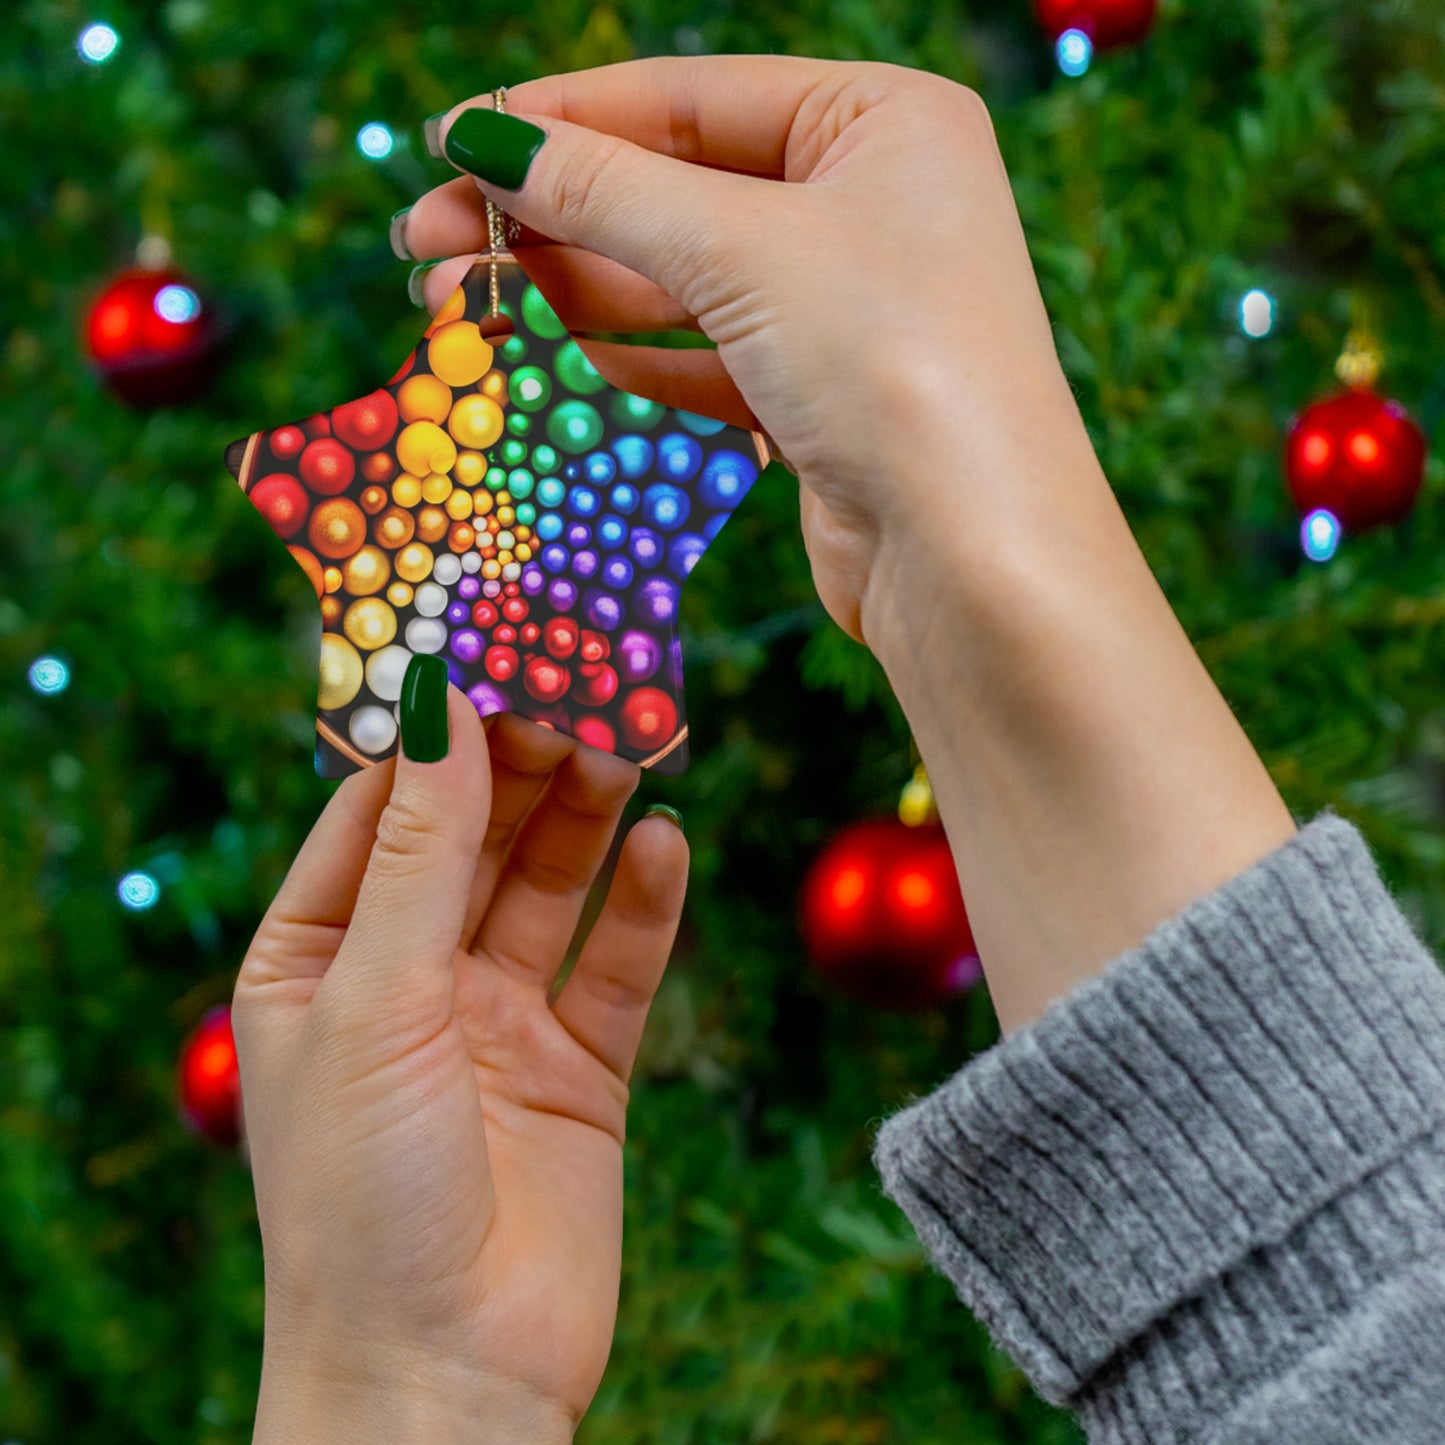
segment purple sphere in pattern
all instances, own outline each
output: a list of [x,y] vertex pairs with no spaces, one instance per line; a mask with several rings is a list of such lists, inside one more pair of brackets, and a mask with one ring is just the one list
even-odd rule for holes
[[663,545],[661,537],[649,528],[637,527],[632,531],[629,547],[633,557],[638,565],[644,568],[650,568],[656,565],[663,555]]
[[466,602],[458,600],[451,603],[446,610],[446,620],[453,627],[464,625],[468,621],[470,614],[470,608]]
[[623,680],[631,684],[641,683],[652,677],[662,662],[662,647],[659,641],[649,633],[639,629],[629,629],[623,633],[615,645],[612,655],[612,660]]
[[484,644],[481,634],[472,628],[464,628],[453,633],[450,639],[450,649],[455,658],[465,665],[472,666],[483,656]]
[[473,575],[464,575],[457,584],[458,596],[464,600],[471,601],[477,598],[481,591],[481,582],[479,578]]
[[590,526],[584,522],[573,522],[566,528],[565,539],[568,546],[575,549],[587,546],[593,536]]
[[591,625],[603,631],[612,631],[622,622],[622,603],[615,595],[596,589],[589,589],[584,598],[586,616]]
[[521,584],[523,592],[530,596],[536,596],[542,591],[545,584],[544,576],[540,568],[534,564],[528,564],[524,569],[521,576]]
[[547,600],[554,610],[567,613],[577,602],[578,590],[575,583],[565,578],[555,578],[549,585],[547,591]]
[[603,566],[602,579],[606,586],[617,591],[625,590],[630,584],[634,575],[633,565],[626,557],[619,554],[608,557]]
[[599,564],[598,554],[593,550],[585,548],[576,552],[572,557],[571,568],[573,575],[584,581],[590,579],[597,571]]
[[481,717],[495,713],[507,711],[511,706],[509,698],[493,684],[487,681],[481,681],[474,685],[466,694]]
[[679,597],[679,585],[664,578],[654,577],[646,582],[635,594],[633,600],[633,609],[640,621],[655,625],[668,625],[676,621]]
[[705,551],[708,544],[706,539],[694,533],[682,533],[672,539],[667,548],[667,564],[670,571],[681,580],[685,580]]

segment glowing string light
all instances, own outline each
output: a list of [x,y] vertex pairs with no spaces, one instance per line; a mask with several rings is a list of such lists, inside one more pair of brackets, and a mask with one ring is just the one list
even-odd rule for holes
[[1320,508],[1311,512],[1304,520],[1301,527],[1301,540],[1302,550],[1309,559],[1316,562],[1325,562],[1334,556],[1340,543],[1342,528],[1337,518],[1326,509]]
[[38,693],[49,696],[61,693],[68,687],[70,680],[70,669],[61,659],[45,655],[31,664],[28,673],[29,684]]
[[1092,62],[1094,47],[1090,37],[1080,29],[1072,28],[1060,34],[1056,46],[1056,56],[1060,70],[1066,75],[1075,78],[1084,75],[1089,69]]
[[183,324],[194,319],[200,314],[201,304],[196,292],[184,285],[168,284],[159,290],[154,299],[153,306],[156,313],[161,319],[174,324]]
[[1275,319],[1275,302],[1268,293],[1260,289],[1252,289],[1242,299],[1240,305],[1240,325],[1245,334],[1253,338],[1262,338],[1272,331]]
[[382,160],[391,154],[395,143],[393,134],[389,127],[379,122],[372,122],[363,126],[357,134],[356,143],[362,154],[373,160]]
[[159,900],[161,889],[156,879],[146,872],[134,871],[122,877],[117,889],[118,896],[123,906],[133,911],[142,911],[150,908]]
[[86,27],[81,33],[77,41],[77,49],[81,57],[90,64],[101,65],[113,56],[119,45],[119,35],[110,25],[102,23],[95,23]]

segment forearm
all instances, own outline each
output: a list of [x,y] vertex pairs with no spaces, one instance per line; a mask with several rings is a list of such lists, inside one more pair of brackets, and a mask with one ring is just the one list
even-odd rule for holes
[[[1002,1027],[1011,1032],[1182,909],[1290,838],[1296,828],[1267,771],[1195,652],[1133,538],[1080,425],[1054,424],[1052,434],[1033,434],[1017,453],[1018,472],[974,510],[963,500],[883,541],[864,601],[863,628],[910,720],[958,866],[973,929]],[[943,440],[916,444],[900,465],[938,474],[961,449]]]

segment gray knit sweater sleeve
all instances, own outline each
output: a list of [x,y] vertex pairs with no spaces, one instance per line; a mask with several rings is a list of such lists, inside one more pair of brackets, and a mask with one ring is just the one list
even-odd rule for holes
[[1094,1445],[1362,1445],[1438,1445],[1445,1440],[1445,976],[1393,900],[1361,832],[1328,809],[1277,850],[1164,924],[1104,972],[882,1125],[874,1155],[886,1191],[906,1213],[934,1262],[1047,1400],[1077,1409]]

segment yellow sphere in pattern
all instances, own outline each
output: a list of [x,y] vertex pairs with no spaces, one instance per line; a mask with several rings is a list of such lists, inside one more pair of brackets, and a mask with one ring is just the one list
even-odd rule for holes
[[414,584],[425,580],[431,572],[433,565],[433,555],[430,548],[421,543],[413,542],[400,550],[396,555],[395,567],[398,577],[407,582]]
[[414,589],[409,583],[397,580],[391,583],[386,592],[387,599],[394,607],[401,608],[408,606],[413,601]]
[[392,485],[392,500],[397,506],[408,508],[416,506],[421,500],[421,478],[404,472]]
[[324,628],[333,631],[339,628],[343,610],[339,596],[327,595],[320,599],[320,609]]
[[397,633],[397,621],[395,611],[386,601],[378,597],[367,597],[352,603],[343,616],[343,630],[346,636],[359,650],[372,651],[391,642]]
[[500,577],[501,571],[501,563],[494,559],[488,559],[483,562],[481,570],[483,577],[489,580],[494,580]]
[[506,405],[508,397],[507,376],[499,371],[493,370],[483,378],[478,389],[484,394],[492,398],[502,405]]
[[473,499],[471,494],[463,488],[457,488],[446,498],[445,507],[446,514],[455,520],[465,520],[473,515]]
[[492,366],[493,350],[489,342],[482,336],[478,324],[461,318],[436,327],[428,344],[427,360],[432,372],[450,386],[469,386],[477,382]]
[[502,506],[498,508],[496,515],[499,524],[504,527],[511,527],[515,522],[515,509],[510,506]]
[[492,493],[482,487],[473,494],[473,505],[474,515],[485,516],[493,510],[494,500]]
[[437,330],[448,323],[464,315],[466,306],[465,290],[459,285],[447,298],[432,320],[425,333],[429,337]]
[[503,410],[493,398],[474,393],[461,397],[452,408],[447,424],[452,435],[461,446],[471,448],[484,448],[492,445],[501,437],[504,427]]
[[327,566],[323,572],[323,584],[327,594],[339,591],[342,585],[343,577],[340,568],[333,566]]
[[431,473],[422,480],[422,496],[427,503],[440,504],[450,496],[454,485],[450,477],[439,473]]
[[523,542],[519,542],[514,551],[515,559],[522,562],[530,561],[532,557],[532,550],[530,544]]
[[437,376],[421,373],[407,378],[398,389],[396,398],[401,420],[406,423],[424,420],[439,424],[444,422],[454,400],[451,388]]
[[476,451],[460,451],[452,472],[453,477],[460,485],[471,488],[482,484],[488,466],[486,457]]
[[363,547],[342,565],[343,585],[346,591],[355,597],[366,597],[380,592],[390,579],[391,567],[388,555],[377,546],[368,545]]
[[452,438],[435,423],[428,421],[418,421],[409,424],[400,433],[396,442],[397,458],[406,471],[420,478],[432,472],[448,472],[456,460],[457,450]]
[[421,508],[416,514],[416,536],[422,542],[433,543],[441,540],[449,532],[450,520],[442,507],[429,505]]
[[355,698],[362,684],[364,668],[361,657],[350,641],[339,633],[323,632],[320,646],[320,679],[318,697],[318,708],[328,711],[344,707]]

